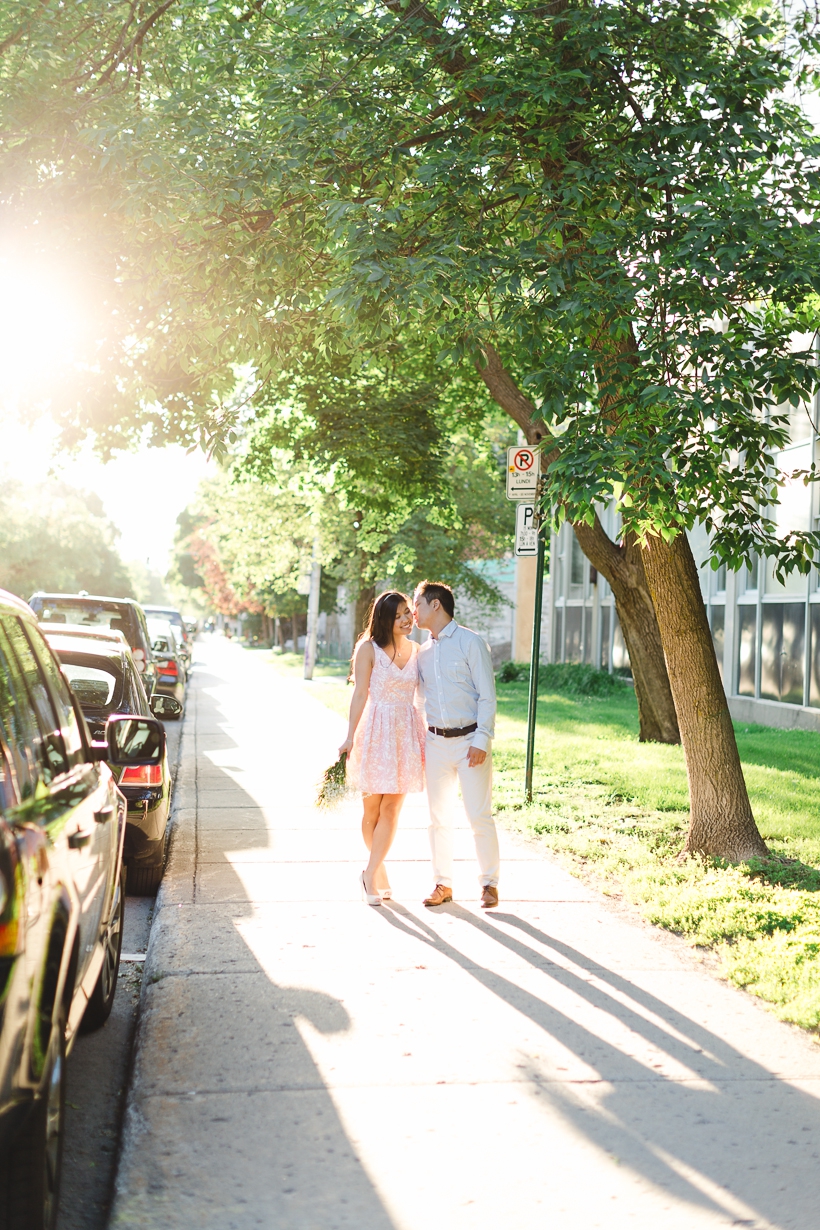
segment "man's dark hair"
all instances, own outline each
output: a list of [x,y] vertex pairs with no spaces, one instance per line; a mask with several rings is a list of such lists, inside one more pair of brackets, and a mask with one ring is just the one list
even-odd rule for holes
[[424,581],[417,586],[417,591],[428,603],[437,598],[443,610],[453,619],[454,615],[455,604],[453,590],[444,583]]

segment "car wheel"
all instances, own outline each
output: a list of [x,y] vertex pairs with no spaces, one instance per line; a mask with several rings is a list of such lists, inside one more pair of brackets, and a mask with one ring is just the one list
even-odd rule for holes
[[5,1218],[0,1217],[4,1230],[53,1230],[57,1217],[64,1131],[65,1081],[65,1015],[62,1007],[54,1023],[46,1062],[44,1093],[35,1103],[14,1142],[0,1162],[0,1188],[5,1198]]
[[123,935],[125,899],[125,866],[120,871],[113,902],[111,916],[104,939],[104,956],[102,968],[83,1017],[81,1028],[84,1034],[102,1027],[110,1016],[116,993]]
[[151,896],[155,895],[162,879],[164,869],[162,865],[154,866],[142,866],[133,864],[128,866],[127,877],[127,889],[129,893],[138,896]]

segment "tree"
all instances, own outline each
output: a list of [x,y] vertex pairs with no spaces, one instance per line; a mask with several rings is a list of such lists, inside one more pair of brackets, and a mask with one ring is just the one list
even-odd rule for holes
[[[624,561],[637,545],[656,612],[689,769],[692,810],[688,849],[738,858],[764,851],[750,811],[685,531],[699,518],[712,530],[715,559],[736,566],[753,551],[775,556],[781,568],[809,568],[818,542],[810,533],[779,540],[765,508],[778,498],[772,457],[785,435],[773,406],[811,396],[818,373],[808,352],[793,348],[794,333],[815,328],[818,281],[817,160],[813,137],[788,94],[810,77],[817,36],[809,21],[781,31],[736,5],[685,0],[557,1],[533,10],[490,0],[472,11],[387,0],[383,8],[316,0],[310,6],[195,9],[183,4],[153,57],[138,34],[140,121],[117,119],[124,91],[106,93],[108,70],[88,70],[84,101],[46,107],[25,151],[15,144],[9,160],[21,183],[41,164],[30,151],[60,150],[50,192],[76,192],[84,169],[98,201],[129,205],[130,237],[122,270],[138,285],[145,323],[140,351],[123,363],[125,391],[136,381],[161,392],[169,431],[185,421],[208,436],[224,430],[234,412],[211,395],[226,385],[231,364],[254,354],[262,381],[326,321],[327,336],[370,347],[413,327],[436,333],[447,354],[490,368],[493,355],[541,416],[532,426],[550,450],[547,497],[560,513],[595,530],[595,504],[617,497],[625,525]],[[82,106],[93,137],[66,146],[67,115]],[[63,38],[61,55],[83,59],[82,45]],[[106,172],[91,146],[105,144]]]
[[[185,532],[177,541],[178,576],[191,560],[193,580],[202,584],[215,610],[232,615],[244,608],[291,619],[305,611],[305,598],[298,591],[299,581],[308,571],[314,540],[318,534],[323,572],[322,610],[333,610],[340,583],[350,596],[365,595],[370,601],[375,584],[391,584],[410,591],[424,575],[443,576],[462,592],[488,607],[502,602],[500,593],[475,566],[477,560],[498,557],[508,546],[512,531],[512,510],[504,495],[502,462],[506,437],[495,450],[484,437],[476,443],[464,432],[452,439],[442,459],[447,493],[428,490],[413,501],[382,489],[365,471],[342,486],[337,473],[324,474],[271,442],[279,437],[281,424],[275,415],[257,425],[246,448],[221,475],[202,484],[198,498],[184,516]],[[367,508],[359,520],[357,502]]]
[[[47,182],[61,218],[87,219],[93,238],[96,282],[106,246],[119,277],[110,277],[104,338],[89,366],[106,377],[82,388],[82,414],[76,414],[77,387],[69,384],[68,438],[91,423],[104,447],[119,445],[148,424],[156,439],[197,440],[218,452],[229,443],[243,397],[230,396],[238,360],[253,359],[262,391],[282,364],[289,380],[306,352],[330,359],[342,351],[342,366],[364,353],[395,367],[397,343],[417,358],[421,349],[406,318],[392,343],[384,319],[354,339],[325,313],[319,331],[315,309],[327,293],[333,264],[323,238],[301,212],[283,233],[256,197],[273,187],[250,154],[248,136],[276,145],[281,117],[264,127],[269,32],[253,7],[239,17],[229,4],[198,8],[180,3],[160,6],[144,19],[132,8],[106,6],[90,17],[84,8],[79,25],[73,12],[14,12],[8,35],[7,107],[13,117],[24,115],[26,132],[6,148],[5,180],[21,189],[34,172],[41,209],[44,183],[35,169],[47,161],[62,171]],[[596,542],[595,564],[611,584],[633,666],[643,739],[678,742],[677,724],[653,607],[634,545],[614,546],[597,526],[583,537],[586,551]],[[485,345],[479,371],[493,397],[534,442],[541,434],[533,404],[514,385],[493,347]],[[121,236],[111,219],[134,217],[134,225]],[[125,344],[124,320],[129,320],[140,345]],[[427,352],[420,362],[429,372],[430,328],[425,326]],[[436,460],[430,451],[424,468],[432,481]],[[43,59],[52,66],[48,90],[43,82]],[[224,92],[239,72],[243,90]],[[306,198],[299,192],[285,202],[300,208]],[[369,263],[362,268],[369,281],[380,282]],[[142,122],[134,129],[132,106],[138,104]],[[423,455],[424,434],[418,438],[414,456]],[[336,437],[332,445],[343,452],[346,441]],[[137,294],[126,305],[128,286]],[[328,9],[316,9],[324,23]]]
[[34,487],[6,478],[0,490],[0,586],[27,600],[37,589],[55,592],[76,592],[81,589],[94,593],[119,597],[129,596],[132,589],[131,578],[116,549],[117,530],[106,517],[98,497],[58,483],[42,484]]

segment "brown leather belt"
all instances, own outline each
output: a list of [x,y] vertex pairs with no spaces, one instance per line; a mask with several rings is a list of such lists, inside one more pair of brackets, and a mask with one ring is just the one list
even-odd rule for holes
[[446,729],[427,726],[430,732],[445,738],[451,738],[465,736],[472,733],[478,729],[477,722],[462,728],[455,729],[451,728]]

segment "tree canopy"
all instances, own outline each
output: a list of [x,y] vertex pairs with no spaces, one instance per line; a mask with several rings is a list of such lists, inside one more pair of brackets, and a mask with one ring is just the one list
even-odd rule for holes
[[42,484],[34,487],[6,478],[0,488],[0,586],[26,600],[38,589],[60,592],[76,592],[82,588],[92,593],[122,597],[131,594],[132,580],[116,548],[117,531],[105,515],[99,497],[59,483]]
[[780,554],[787,566],[807,567],[817,542],[809,535],[778,539],[764,509],[777,495],[771,458],[785,436],[770,408],[811,396],[817,373],[809,347],[794,346],[794,335],[814,332],[819,287],[817,142],[790,93],[812,80],[817,32],[807,12],[789,26],[745,5],[684,0],[559,0],[539,7],[489,0],[476,7],[315,0],[304,5],[171,2],[149,11],[125,5],[6,6],[4,90],[8,136],[1,152],[8,207],[45,224],[46,243],[70,207],[73,244],[94,240],[95,270],[108,262],[108,327],[85,395],[73,390],[72,425],[93,424],[115,441],[147,422],[165,438],[214,440],[234,426],[237,364],[251,364],[259,385],[298,365],[307,341],[329,354],[379,353],[419,330],[449,356],[481,359],[488,344],[497,348],[562,446],[549,471],[548,497],[573,518],[588,518],[595,501],[619,495],[625,522],[641,532],[673,533],[703,518],[714,530],[715,555],[734,563],[753,550]]

